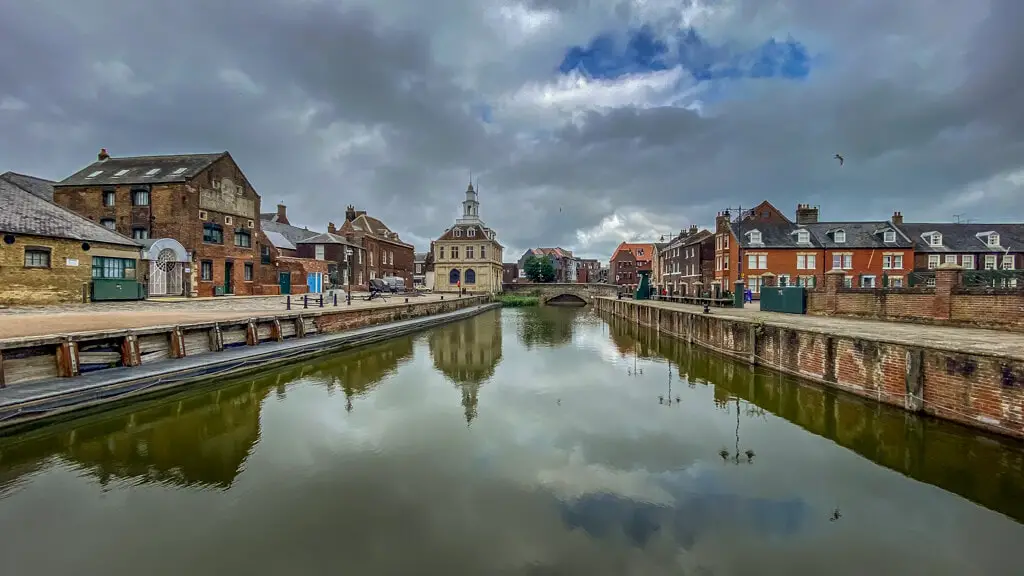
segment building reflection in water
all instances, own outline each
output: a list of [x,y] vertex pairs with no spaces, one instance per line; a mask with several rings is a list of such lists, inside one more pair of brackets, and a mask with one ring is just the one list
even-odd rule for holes
[[[682,340],[662,335],[619,318],[606,317],[612,341],[622,355],[636,354],[641,360],[673,363],[681,380],[685,379],[689,386],[712,386],[714,405],[737,415],[736,445],[723,448],[719,455],[727,462],[747,463],[747,456],[742,434],[741,421],[766,418],[770,412],[812,433],[826,438],[876,463],[918,480],[954,493],[1020,521],[1024,521],[1024,486],[1018,480],[1024,473],[1024,452],[1016,442],[967,430],[954,424],[912,414],[899,409],[819,386],[806,384],[778,372],[723,359],[696,345],[688,345]],[[762,457],[756,454],[751,460],[755,462]]]
[[517,308],[513,317],[516,324],[516,331],[519,341],[529,350],[539,347],[551,348],[563,346],[570,343],[572,339],[576,322],[585,314],[584,309],[576,307],[542,306]]
[[414,357],[414,338],[410,336],[403,336],[391,340],[354,349],[316,364],[305,376],[307,381],[325,386],[330,395],[340,388],[346,396],[346,411],[351,412],[354,407],[354,400],[367,395],[382,381],[397,372],[400,367]]
[[502,357],[502,330],[500,309],[474,316],[468,319],[432,330],[428,337],[428,344],[434,368],[446,376],[460,389],[467,426],[477,415],[478,396],[482,384],[492,377]]

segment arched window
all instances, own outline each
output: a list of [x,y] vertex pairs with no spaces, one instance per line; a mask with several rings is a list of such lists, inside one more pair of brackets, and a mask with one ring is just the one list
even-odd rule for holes
[[475,284],[475,271],[472,269],[467,269],[465,272],[465,284]]
[[449,285],[455,285],[459,283],[460,277],[460,273],[458,269],[451,269],[449,276]]

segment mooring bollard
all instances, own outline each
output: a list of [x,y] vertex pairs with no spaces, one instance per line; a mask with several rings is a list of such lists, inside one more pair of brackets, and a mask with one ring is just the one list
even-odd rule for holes
[[291,310],[291,303],[290,294],[286,296],[286,308],[287,310]]
[[404,300],[405,303],[408,303],[409,301],[407,297]]
[[308,308],[308,296],[307,294],[303,294],[303,309]]
[[346,305],[351,305],[351,291],[349,290],[346,295]]
[[334,292],[333,293],[333,303],[334,307],[337,307],[338,303],[337,295],[336,291]]
[[323,295],[324,294],[320,293],[319,298],[319,307],[323,308]]

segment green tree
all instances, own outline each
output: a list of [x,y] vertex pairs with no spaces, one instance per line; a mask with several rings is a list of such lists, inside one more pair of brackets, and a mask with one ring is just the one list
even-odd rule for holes
[[532,255],[527,258],[524,264],[524,273],[529,280],[540,283],[552,282],[555,278],[555,271],[554,264],[550,256],[539,257]]

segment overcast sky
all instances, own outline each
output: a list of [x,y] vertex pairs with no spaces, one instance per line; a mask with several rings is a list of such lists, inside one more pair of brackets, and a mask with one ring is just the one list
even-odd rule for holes
[[294,223],[320,229],[341,220],[348,202],[382,219],[422,250],[457,217],[470,172],[480,181],[481,215],[506,246],[508,262],[530,246],[562,246],[606,261],[618,241],[670,234],[693,223],[708,227],[718,209],[770,200],[790,216],[800,201],[821,205],[823,219],[887,218],[895,209],[914,221],[1021,219],[1024,187],[1024,1],[948,0],[852,1],[794,0],[202,0],[0,0],[0,168],[60,180],[94,160],[100,146],[116,156],[229,150],[261,195],[265,212],[283,200]]

